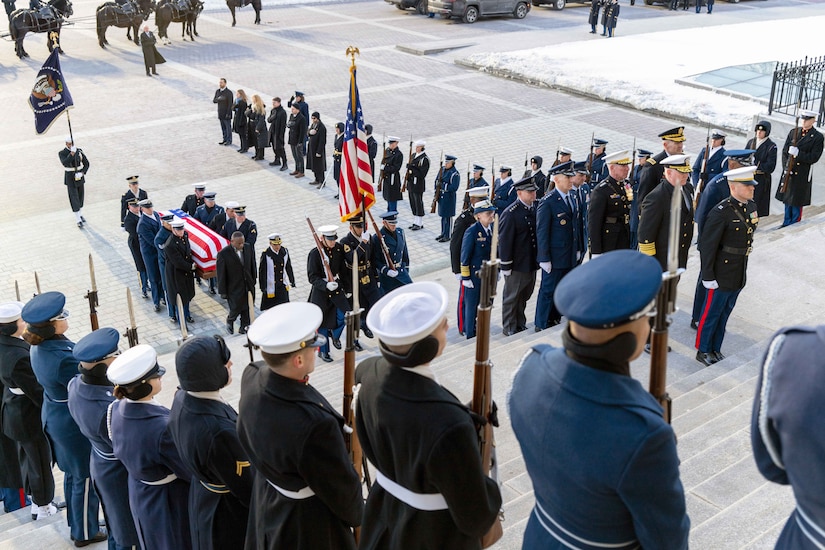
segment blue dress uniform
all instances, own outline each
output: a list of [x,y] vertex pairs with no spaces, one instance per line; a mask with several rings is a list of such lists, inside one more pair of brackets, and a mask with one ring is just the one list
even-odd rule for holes
[[[537,500],[524,533],[523,548],[555,550],[574,548],[593,550],[607,548],[625,550],[640,548],[678,550],[688,548],[689,519],[686,514],[684,490],[679,478],[679,466],[674,431],[662,418],[662,408],[630,373],[629,363],[637,349],[636,338],[626,332],[601,345],[589,345],[573,337],[569,325],[562,335],[564,349],[538,344],[527,353],[514,377],[508,401],[511,420]],[[621,250],[608,253],[577,268],[575,275],[561,282],[557,290],[559,308],[572,323],[594,330],[638,322],[655,296],[662,281],[658,263],[634,251]],[[627,289],[621,301],[613,300],[616,288]]]
[[[205,203],[197,208],[193,217],[208,227],[211,227],[212,222],[219,214],[225,214],[225,210],[224,207],[214,204],[211,208]],[[214,192],[208,192],[203,195],[208,199],[210,198],[214,200],[215,194]]]
[[[371,236],[372,261],[376,268],[379,275],[379,282],[382,294],[386,294],[399,287],[412,283],[409,271],[409,256],[404,233],[402,229],[398,227],[392,232],[385,227],[381,227],[380,231],[398,275],[394,277],[387,275],[389,268],[383,254],[380,243],[376,235]],[[381,215],[384,219],[397,221],[397,213],[389,212]]]
[[[502,327],[505,335],[514,334],[526,329],[527,322],[525,312],[527,302],[533,294],[538,267],[536,241],[536,202],[529,206],[520,200],[517,200],[503,211],[500,218],[499,233],[499,248],[498,253],[501,261],[500,270],[511,272],[506,276],[502,298]],[[526,190],[536,190],[535,179],[528,179],[517,184],[518,188]]]
[[[159,265],[159,255],[154,241],[157,234],[161,228],[160,217],[155,211],[150,216],[142,212],[140,219],[137,225],[137,230],[140,246],[140,251],[146,267],[147,275],[150,281],[150,285],[152,296],[152,300],[155,307],[155,311],[159,311],[160,307],[160,302],[163,297],[162,272]],[[152,203],[146,198],[142,203],[142,208],[152,208]]]
[[[73,540],[83,541],[95,538],[99,532],[98,518],[99,500],[90,481],[90,461],[91,447],[89,441],[82,433],[69,411],[67,385],[77,372],[78,363],[71,353],[75,344],[62,335],[55,335],[30,349],[32,370],[44,391],[44,401],[41,413],[43,428],[52,446],[53,456],[64,475],[64,491],[67,503],[67,519]],[[46,292],[36,296],[25,305],[22,314],[23,320],[30,324],[46,323],[55,318],[64,318],[69,314],[63,310],[65,296],[58,292]]]
[[501,172],[502,178],[496,179],[494,183],[494,191],[492,195],[492,202],[498,213],[503,212],[506,207],[513,203],[516,199],[516,194],[513,188],[514,183],[512,177],[508,174],[511,172],[511,168],[507,166],[501,166]]
[[82,434],[88,438],[92,446],[90,471],[95,490],[99,495],[109,533],[109,549],[114,550],[135,549],[140,545],[129,505],[128,474],[126,468],[114,455],[107,425],[107,412],[110,404],[114,401],[113,386],[105,374],[105,368],[94,365],[116,351],[119,339],[118,330],[111,328],[102,328],[87,335],[78,342],[73,351],[75,358],[96,368],[82,370],[68,383],[68,407]]
[[[170,297],[169,287],[166,276],[166,256],[165,249],[172,235],[171,231],[167,229],[161,224],[159,229],[154,238],[154,243],[157,250],[158,265],[160,270],[163,291],[169,317],[175,319],[176,305],[174,295]],[[164,221],[171,222],[174,217],[174,214],[166,214],[160,218]]]
[[768,216],[770,212],[770,204],[772,184],[772,174],[776,167],[778,149],[776,143],[768,137],[771,131],[771,123],[763,119],[756,125],[755,130],[764,130],[766,134],[765,140],[758,144],[755,136],[747,142],[746,148],[755,150],[754,157],[754,163],[757,167],[755,174],[757,185],[755,189],[754,201],[757,205],[757,214],[761,217]]
[[445,155],[445,162],[451,162],[450,167],[444,169],[441,173],[441,177],[440,181],[436,181],[436,186],[440,187],[441,191],[441,195],[438,201],[437,213],[441,219],[441,232],[439,236],[436,240],[443,242],[450,240],[450,235],[452,219],[455,215],[456,205],[456,193],[460,186],[460,175],[454,166],[456,157],[449,155]]
[[[465,284],[464,301],[464,324],[465,334],[468,339],[476,336],[476,323],[477,309],[480,297],[480,288],[481,282],[478,276],[478,272],[483,262],[490,259],[492,234],[492,223],[487,229],[478,221],[466,231],[462,242],[461,255],[461,269],[462,281],[471,281],[473,286],[468,288]],[[491,211],[494,207],[487,201],[477,204],[474,212]],[[479,205],[487,205],[479,208]]]
[[825,547],[825,503],[821,497],[825,492],[825,472],[822,467],[822,449],[825,444],[825,425],[816,417],[811,417],[811,412],[821,410],[822,396],[825,389],[825,372],[822,368],[822,358],[825,353],[825,326],[814,327],[786,327],[777,332],[767,349],[756,387],[751,424],[751,441],[757,468],[768,481],[792,486],[796,505],[774,547],[780,550],[813,550]]
[[[724,162],[727,157],[726,151],[724,146],[720,146],[715,149],[711,149],[711,153],[706,166],[707,178],[704,184],[706,184],[717,175],[721,174],[727,168]],[[706,150],[702,148],[697,156],[693,166],[692,175],[692,181],[694,186],[698,186],[702,173],[702,163]],[[725,138],[717,134],[712,134],[712,139]]]

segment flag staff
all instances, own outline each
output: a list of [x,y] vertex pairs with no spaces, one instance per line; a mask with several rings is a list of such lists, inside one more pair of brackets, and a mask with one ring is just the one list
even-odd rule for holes
[[[52,49],[60,49],[59,40],[59,34],[53,30],[49,35],[49,37],[52,42]],[[65,112],[67,119],[69,135],[72,140],[72,144],[74,144],[72,128],[70,117],[69,109],[66,109]]]

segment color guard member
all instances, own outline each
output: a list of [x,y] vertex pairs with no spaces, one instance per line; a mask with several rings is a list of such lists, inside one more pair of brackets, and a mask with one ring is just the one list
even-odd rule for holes
[[455,215],[456,203],[456,194],[460,186],[460,175],[455,167],[456,156],[450,155],[445,155],[444,159],[444,169],[440,172],[441,180],[435,182],[435,186],[440,189],[437,212],[441,220],[441,233],[435,240],[439,242],[446,242],[450,241],[452,219]]
[[[321,325],[325,338],[319,346],[318,355],[325,363],[334,361],[329,353],[329,339],[337,350],[342,348],[340,337],[345,327],[345,312],[350,309],[345,293],[347,286],[342,283],[350,277],[345,268],[345,256],[343,246],[337,242],[337,225],[325,225],[317,228],[317,232],[320,236],[324,257],[322,258],[317,247],[311,248],[307,260],[307,277],[311,286],[308,301],[316,305],[323,313]],[[324,263],[328,264],[332,280],[330,280]]]
[[823,152],[824,137],[814,126],[818,116],[817,111],[801,110],[799,114],[801,126],[799,130],[797,142],[794,146],[795,129],[791,129],[786,139],[782,153],[783,167],[787,167],[790,157],[795,157],[794,167],[790,175],[787,189],[784,194],[778,193],[777,199],[782,200],[785,205],[785,216],[782,227],[801,221],[803,207],[811,204],[812,175],[811,173],[812,165],[818,162]]
[[388,265],[383,253],[377,235],[371,235],[372,260],[379,274],[379,283],[383,295],[397,288],[412,282],[409,272],[409,266],[410,262],[405,235],[402,229],[397,227],[397,212],[389,211],[379,215],[383,222],[380,232],[394,265],[394,269]]
[[[373,334],[366,324],[366,314],[370,309],[381,297],[381,292],[378,286],[377,271],[374,266],[373,261],[372,241],[364,235],[365,226],[363,216],[359,213],[348,219],[350,229],[347,235],[340,239],[340,243],[344,249],[345,259],[344,269],[351,275],[353,262],[357,262],[358,281],[350,281],[351,277],[344,278],[344,282],[348,284],[344,291],[353,296],[354,288],[358,290],[359,306],[365,310],[361,317],[361,329],[366,337],[372,338]],[[361,351],[361,344],[356,339],[355,350]],[[350,306],[354,299],[350,298]]]
[[471,187],[468,191],[469,204],[458,216],[453,226],[450,244],[451,267],[456,279],[459,283],[459,292],[457,304],[457,328],[461,336],[465,334],[464,314],[465,292],[465,286],[461,283],[462,279],[461,270],[461,248],[465,232],[475,221],[473,210],[474,205],[483,200],[489,199],[490,187],[485,185],[476,187]]
[[258,280],[262,296],[260,309],[264,311],[278,304],[289,302],[289,292],[291,288],[296,286],[291,260],[287,248],[282,246],[282,239],[280,233],[273,233],[268,236],[269,246],[262,252],[259,262]]
[[[702,184],[706,184],[717,175],[722,173],[725,169],[724,160],[726,156],[725,151],[726,135],[722,130],[713,129],[710,136],[708,159],[705,168],[706,178]],[[695,187],[699,190],[699,182],[703,174],[702,169],[702,164],[705,157],[705,148],[702,148],[697,156],[693,166],[692,177],[692,181]]]
[[426,213],[424,208],[423,195],[426,189],[426,177],[429,171],[430,165],[430,161],[425,151],[426,142],[423,140],[417,140],[414,144],[415,148],[413,158],[409,159],[407,166],[409,173],[409,180],[407,186],[411,210],[413,217],[413,221],[409,228],[414,231],[419,230],[423,228],[423,219]]

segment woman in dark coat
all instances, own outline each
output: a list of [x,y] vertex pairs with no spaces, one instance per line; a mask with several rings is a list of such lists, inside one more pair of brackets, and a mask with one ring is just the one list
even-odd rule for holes
[[171,318],[176,321],[180,312],[177,311],[177,304],[176,297],[180,295],[185,320],[190,323],[195,322],[190,313],[189,304],[195,293],[195,289],[193,276],[194,266],[188,235],[184,228],[184,221],[176,220],[171,223],[173,233],[167,241],[164,250],[166,258],[165,271],[165,278],[171,310],[176,314]]
[[333,176],[337,185],[340,185],[341,164],[344,139],[344,123],[338,122],[335,127],[336,131],[333,148]]
[[320,115],[317,111],[312,113],[308,132],[309,142],[306,157],[306,168],[313,171],[314,176],[314,180],[313,184],[319,185],[323,184],[325,179],[326,163],[325,147],[326,145],[326,126],[321,122]]
[[266,119],[266,109],[260,96],[256,94],[252,96],[252,103],[246,112],[249,122],[250,138],[250,142],[255,148],[255,155],[252,160],[264,160],[264,151],[269,141],[269,136]]
[[249,147],[246,112],[248,107],[248,99],[243,89],[239,89],[236,93],[236,98],[233,107],[234,117],[233,115],[232,130],[239,135],[241,144],[238,152],[243,153],[247,152]]

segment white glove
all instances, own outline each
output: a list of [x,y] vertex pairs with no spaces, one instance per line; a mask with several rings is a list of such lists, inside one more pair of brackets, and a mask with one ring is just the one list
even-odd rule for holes
[[70,151],[73,153],[75,153],[77,150],[76,145],[75,147],[74,145],[70,147]]
[[504,277],[507,277],[511,275],[512,271],[513,270],[502,270],[501,273]]
[[473,280],[462,280],[462,285],[467,288],[474,288],[474,283],[471,281]]
[[332,281],[326,283],[326,287],[328,291],[333,292],[337,290],[338,288],[338,283],[334,281]]
[[719,287],[717,280],[705,281],[703,279],[702,283],[705,288],[710,290],[711,289],[718,289]]
[[[594,259],[595,259],[601,255],[602,254],[591,254],[591,260]],[[579,253],[582,254],[584,253]]]
[[381,170],[384,170],[385,169],[385,165],[382,164],[381,166],[380,164],[379,171]]
[[551,262],[540,262],[540,265],[541,269],[548,273],[550,273],[551,269]]
[[387,270],[386,275],[393,278],[397,277],[399,273],[398,271],[389,269],[391,270]]
[[795,146],[790,146],[788,151],[790,155],[795,157],[798,156],[799,150],[799,148]]
[[462,277],[460,273],[455,273],[457,274],[454,274],[457,281],[461,281],[462,279]]
[[346,293],[345,295],[347,299],[353,298],[352,297],[352,293]]
[[125,226],[124,228],[122,225],[121,230],[122,232],[126,232]]

